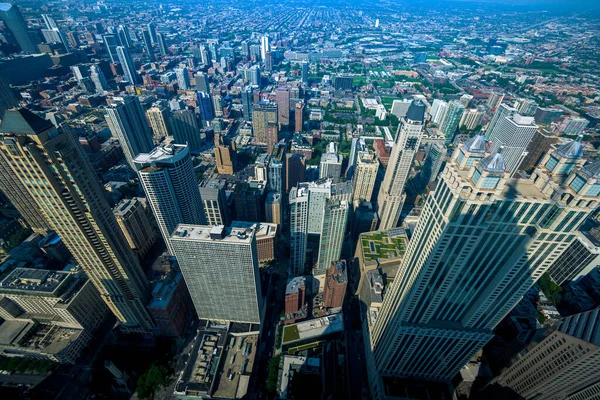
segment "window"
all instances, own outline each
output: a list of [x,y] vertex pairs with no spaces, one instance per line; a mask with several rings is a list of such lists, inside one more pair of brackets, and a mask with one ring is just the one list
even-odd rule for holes
[[572,180],[570,184],[570,188],[574,190],[575,192],[579,193],[579,192],[584,185],[586,184],[586,180],[582,177],[578,175],[576,175],[576,177]]
[[600,195],[600,184],[598,183],[591,185],[589,189],[586,191],[585,195],[588,196],[596,196]]
[[565,164],[556,171],[554,172],[558,174],[563,174],[565,175],[569,173],[571,171],[575,164],[571,163],[566,163],[568,164]]
[[461,150],[460,152],[457,160],[457,162],[460,164],[464,158],[464,154]]
[[486,177],[484,180],[483,185],[482,183],[481,188],[486,189],[495,189],[500,179],[499,177]]
[[479,180],[481,176],[481,175],[480,171],[476,169],[473,176],[472,177],[472,182],[476,184]]
[[553,171],[556,166],[558,163],[558,159],[554,158],[556,157],[551,156],[549,160],[546,164],[546,168],[550,171]]

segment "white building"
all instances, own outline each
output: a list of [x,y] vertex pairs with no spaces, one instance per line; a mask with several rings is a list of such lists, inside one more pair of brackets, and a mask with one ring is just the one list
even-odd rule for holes
[[435,99],[432,104],[430,111],[431,118],[431,122],[440,125],[444,118],[448,107],[448,103],[444,101],[439,99]]
[[372,196],[374,187],[376,180],[379,167],[379,162],[372,151],[368,150],[358,152],[352,180],[353,190],[353,194],[352,198],[353,202],[357,202],[361,199],[363,199],[370,203]]
[[304,274],[304,268],[306,260],[306,251],[308,231],[308,205],[309,193],[307,184],[302,183],[295,187],[291,188],[289,195],[290,213],[290,275],[293,277]]
[[261,324],[263,311],[256,238],[253,229],[237,228],[225,228],[224,226],[178,225],[169,240],[174,251],[199,318],[210,320]]
[[493,130],[489,134],[489,140],[491,143],[491,151],[494,152],[504,145],[504,156],[509,173],[513,176],[523,159],[527,154],[526,150],[530,142],[538,129],[537,125],[535,125],[533,117],[526,117],[519,114],[515,114],[511,117],[505,117],[498,120]]
[[341,254],[342,246],[345,235],[348,217],[350,208],[348,202],[335,200],[327,200],[324,210],[323,225],[320,239],[318,259],[317,263],[313,271],[313,275],[323,275],[334,261],[339,260]]
[[321,157],[319,169],[319,179],[327,178],[331,178],[335,184],[340,181],[342,170],[343,155],[338,154],[338,150],[336,142],[330,142],[327,147],[326,151]]
[[384,178],[380,188],[377,201],[380,223],[379,230],[386,230],[397,226],[399,221],[405,197],[404,190],[405,186],[412,164],[415,155],[418,150],[424,126],[425,106],[421,101],[414,101],[408,111],[406,118],[404,118],[399,126],[399,132],[396,136],[396,141],[392,150]]

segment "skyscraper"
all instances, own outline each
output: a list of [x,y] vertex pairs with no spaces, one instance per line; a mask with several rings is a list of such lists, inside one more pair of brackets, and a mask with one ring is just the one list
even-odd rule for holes
[[305,156],[299,154],[287,153],[286,156],[286,164],[285,168],[286,174],[285,185],[286,191],[290,191],[294,187],[305,180],[305,171],[306,165]]
[[266,35],[261,38],[261,57],[264,62],[267,58],[267,52],[271,51],[270,50],[269,37],[270,36]]
[[440,124],[440,130],[444,135],[446,139],[446,144],[452,143],[456,131],[458,127],[460,121],[465,110],[465,106],[461,102],[454,100],[448,104],[448,107],[444,117]]
[[214,111],[212,98],[211,94],[201,91],[197,92],[198,106],[200,113],[201,118],[204,122],[205,126],[216,116]]
[[207,74],[201,72],[197,72],[195,76],[196,89],[199,91],[207,93],[210,91],[210,87]]
[[120,26],[117,29],[117,34],[119,38],[119,42],[124,46],[128,48],[132,48],[132,41],[130,35],[129,30],[126,26],[122,25],[118,25]]
[[31,54],[34,54],[38,52],[27,31],[26,23],[20,11],[16,5],[9,3],[0,3],[0,17],[6,26],[10,31],[16,42],[23,52]]
[[504,98],[504,94],[502,93],[495,92],[491,92],[486,102],[487,107],[491,109],[492,110],[496,110],[498,107],[502,102]]
[[353,191],[353,202],[357,203],[359,200],[363,199],[370,203],[373,191],[376,180],[379,167],[379,163],[371,149],[366,151],[359,151],[357,154],[357,159],[352,179]]
[[338,183],[341,177],[342,169],[343,156],[340,154],[338,154],[338,150],[336,142],[330,142],[327,146],[326,151],[321,157],[319,168],[319,178],[321,179],[328,178],[332,179],[334,183]]
[[229,145],[226,145],[220,135],[216,135],[219,136],[215,138],[215,144],[214,151],[217,168],[219,174],[233,175],[234,173],[233,163],[232,150]]
[[186,90],[190,88],[190,82],[187,68],[183,67],[184,68],[176,68],[175,71],[177,78],[178,85],[181,90]]
[[241,95],[242,107],[242,111],[243,115],[246,120],[250,121],[252,120],[253,100],[253,90],[251,86],[247,86],[242,90]]
[[286,159],[285,154],[285,144],[279,144],[274,147],[268,166],[268,170],[267,177],[269,190],[282,194],[285,193],[285,180],[286,176],[285,171],[285,163]]
[[126,47],[122,46],[117,46],[116,50],[118,57],[118,59],[122,67],[124,74],[125,79],[132,84],[139,84],[139,78],[129,52]]
[[184,145],[171,144],[157,147],[149,153],[138,154],[134,161],[135,167],[160,230],[170,254],[175,255],[169,239],[178,224],[184,223],[201,224],[205,223],[205,218],[202,200],[198,187],[188,147]]
[[295,131],[297,132],[301,132],[303,131],[304,115],[304,103],[300,102],[296,104],[295,111]]
[[308,62],[303,62],[302,65],[302,83],[307,84],[308,82],[309,70],[309,66]]
[[198,115],[191,109],[186,109],[182,110],[178,110],[174,112],[171,118],[171,126],[173,134],[174,142],[178,144],[187,144],[191,152],[194,153],[200,150],[203,145],[203,139],[201,138],[198,123]]
[[112,63],[116,63],[120,62],[118,53],[117,52],[117,47],[121,45],[120,41],[118,36],[114,34],[108,34],[102,36],[103,41],[109,55],[110,59]]
[[167,47],[165,38],[165,34],[158,32],[157,35],[158,44],[159,48],[160,54],[164,56],[167,55],[168,51],[168,47]]
[[143,205],[137,197],[132,199],[123,199],[113,210],[117,222],[131,249],[142,259],[148,252],[157,239],[156,233],[150,222],[147,212]]
[[147,24],[147,30],[150,36],[151,42],[151,44],[156,44],[157,40],[156,26],[154,22],[151,22]]
[[506,117],[510,117],[518,111],[516,109],[506,104],[500,104],[497,108],[493,116],[486,129],[485,134],[486,139],[489,139],[491,133],[494,129],[498,121],[502,120]]
[[172,133],[169,108],[165,107],[156,106],[150,108],[146,113],[151,128],[153,132],[155,141],[157,142],[167,137],[172,135]]
[[2,113],[7,109],[15,107],[19,107],[19,104],[14,92],[10,85],[2,75],[0,75],[0,118]]
[[438,176],[444,161],[447,154],[447,148],[442,144],[438,143],[434,143],[429,145],[426,159],[424,163],[423,167],[420,172],[424,185],[437,179],[437,175]]
[[290,217],[290,275],[293,277],[303,275],[306,261],[306,253],[308,233],[308,185],[300,182],[297,186],[291,188],[289,195]]
[[140,103],[137,97],[133,96],[126,96],[121,98],[112,98],[111,106],[107,107],[105,117],[112,135],[118,138],[128,163],[133,168],[133,160],[138,154],[150,152],[154,146],[152,132],[148,126],[147,121]]
[[500,119],[495,125],[493,130],[489,134],[489,140],[491,143],[491,151],[495,151],[502,146],[505,148],[504,155],[509,173],[514,174],[527,154],[526,150],[529,144],[536,132],[538,127],[535,125],[533,117],[525,117],[515,113],[512,117],[505,117]]
[[315,267],[312,272],[314,276],[325,274],[330,265],[339,259],[341,254],[342,246],[345,235],[350,207],[348,202],[328,199],[325,205],[324,210],[322,230],[320,237],[318,260]]
[[199,188],[204,206],[208,226],[223,225],[228,226],[231,222],[231,217],[227,207],[226,190],[226,180],[211,180],[206,182]]
[[144,44],[145,50],[148,57],[151,62],[155,61],[155,57],[153,49],[152,44],[153,43],[150,36],[150,32],[147,30],[143,30],[142,33]]
[[515,394],[523,398],[548,399],[568,399],[575,400],[594,399],[597,395],[600,384],[600,309],[593,310],[569,316],[562,320],[558,329],[528,351],[514,363],[502,372],[497,379],[498,384],[512,389]]
[[277,104],[272,104],[264,102],[259,102],[258,104],[254,105],[252,110],[253,114],[252,120],[254,136],[257,144],[267,144],[267,131],[272,128],[273,124],[277,125],[278,121],[278,108]]
[[278,111],[278,119],[279,127],[285,126],[289,125],[290,119],[290,91],[289,87],[278,87],[276,90],[276,100]]
[[466,167],[471,151],[463,151],[460,145],[442,173],[435,191],[428,197],[393,284],[385,295],[380,313],[368,330],[367,360],[373,398],[382,398],[382,379],[400,376],[436,380],[450,380],[493,336],[492,330],[571,243],[579,226],[596,207],[600,190],[600,168],[597,163],[586,165],[580,170],[572,169],[564,184],[558,184],[547,167],[538,168],[529,179],[510,179],[501,150],[482,159],[477,158],[472,167]]
[[254,230],[243,228],[227,228],[220,226],[179,225],[170,238],[171,246],[174,250],[199,318],[202,319],[261,324],[263,310],[256,239]]
[[259,66],[257,65],[253,65],[249,70],[249,82],[252,86],[261,87],[261,71]]
[[105,198],[104,190],[91,166],[69,133],[54,127],[51,122],[43,119],[25,109],[6,111],[0,127],[1,140],[0,155],[10,167],[11,171],[26,185],[30,197],[40,208],[49,227],[56,232],[95,286],[104,301],[122,324],[129,329],[149,331],[153,324],[144,306],[149,294],[149,286],[135,255],[129,247]]
[[409,172],[415,155],[418,150],[424,126],[425,106],[420,100],[412,102],[405,118],[401,122],[392,151],[383,181],[380,188],[377,200],[380,223],[379,230],[387,230],[396,227],[399,221],[405,197],[404,191]]
[[103,72],[97,65],[92,65],[90,68],[90,78],[94,84],[97,93],[102,93],[108,89],[109,87]]
[[431,118],[431,122],[439,125],[443,120],[447,111],[448,107],[448,103],[444,101],[439,99],[435,99],[432,104],[430,111]]

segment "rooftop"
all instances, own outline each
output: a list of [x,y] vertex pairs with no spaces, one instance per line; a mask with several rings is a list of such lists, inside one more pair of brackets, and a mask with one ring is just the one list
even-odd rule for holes
[[43,118],[24,108],[19,109],[11,109],[6,111],[0,124],[0,133],[27,134],[37,134],[41,132],[54,127],[54,125],[50,121]]
[[340,332],[344,330],[343,317],[343,313],[340,313],[331,315],[294,324],[284,326],[282,342],[283,345],[292,343],[304,340],[316,338],[325,335]]
[[260,223],[251,222],[243,221],[234,221],[230,224],[232,228],[236,228],[255,231],[254,232],[257,240],[268,238],[274,238],[277,233],[278,225],[273,223],[260,222]]
[[135,157],[134,162],[138,170],[153,166],[154,167],[160,167],[162,163],[172,164],[184,157],[189,151],[187,145],[181,145],[172,143],[170,144],[156,147],[149,153],[140,153]]
[[364,262],[377,261],[379,262],[394,259],[399,259],[404,255],[408,239],[405,230],[401,228],[397,228],[387,231],[379,231],[364,233],[360,235],[360,244],[362,247],[362,253]]
[[0,284],[0,293],[11,293],[16,292],[55,296],[57,290],[70,274],[67,272],[25,268],[15,268]]
[[296,277],[289,280],[286,286],[286,295],[292,294],[293,293],[297,293],[300,287],[305,287],[306,282],[306,278],[302,276],[298,276],[300,277]]
[[240,228],[232,228],[220,226],[191,225],[181,224],[180,223],[170,237],[174,240],[186,240],[211,242],[216,241],[229,243],[246,244],[250,244],[254,233],[252,229]]

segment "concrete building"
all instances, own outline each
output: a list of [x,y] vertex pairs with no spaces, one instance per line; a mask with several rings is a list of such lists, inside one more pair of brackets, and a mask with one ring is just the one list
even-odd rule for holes
[[216,134],[215,139],[215,144],[214,151],[217,170],[219,174],[232,175],[234,174],[233,157],[233,151],[230,146],[225,144],[220,134]]
[[562,320],[558,329],[525,353],[515,362],[501,373],[495,382],[499,385],[512,389],[516,394],[525,398],[534,398],[542,400],[559,399],[592,399],[596,397],[593,390],[587,393],[591,386],[599,387],[600,381],[600,321],[600,309],[595,309],[590,311],[569,316]]
[[176,68],[175,71],[177,79],[177,82],[180,90],[186,90],[190,88],[191,86],[190,82],[189,75],[187,68],[183,67],[184,68]]
[[168,108],[164,107],[160,107],[156,106],[158,107],[153,107],[146,111],[146,116],[150,124],[155,142],[158,142],[167,137],[172,135],[171,123],[170,116],[170,112]]
[[236,184],[234,196],[235,218],[242,221],[255,222],[263,222],[264,220],[266,192],[266,181],[256,180],[247,180],[249,181]]
[[296,104],[295,109],[295,131],[298,132],[302,132],[303,130],[304,116],[304,104],[301,102]]
[[110,106],[106,108],[105,118],[110,129],[112,136],[119,140],[128,163],[134,169],[133,160],[138,154],[150,152],[154,148],[153,139],[153,134],[149,127],[141,105],[137,97],[133,96],[127,96],[119,98],[112,97]]
[[584,232],[576,232],[577,238],[569,246],[557,260],[548,268],[548,273],[558,285],[562,285],[568,282],[577,280],[586,275],[600,265],[600,245],[594,237]]
[[397,226],[399,221],[404,202],[405,196],[404,189],[415,155],[418,150],[424,126],[425,106],[421,101],[414,101],[407,113],[407,116],[401,122],[394,146],[379,193],[377,200],[380,223],[379,230],[386,230]]
[[326,151],[321,157],[319,168],[319,179],[329,178],[335,183],[339,182],[341,177],[343,157],[340,153],[339,155],[337,145],[335,142],[330,142],[327,147]]
[[275,92],[275,99],[277,104],[278,118],[277,120],[280,128],[289,125],[290,121],[290,87],[278,87]]
[[327,269],[325,283],[323,291],[323,303],[325,308],[330,309],[341,309],[344,301],[348,281],[346,260],[339,260],[331,263],[330,267]]
[[61,128],[57,129],[51,122],[43,119],[25,109],[6,111],[0,125],[0,133],[3,137],[0,143],[0,155],[24,184],[25,177],[35,175],[37,179],[27,181],[29,195],[41,210],[50,228],[58,234],[78,263],[90,278],[102,298],[124,327],[132,330],[149,331],[153,324],[144,306],[149,293],[149,286],[137,259],[120,230],[111,209],[106,201],[105,192],[80,147],[76,146],[70,133]]
[[502,120],[506,117],[512,117],[517,111],[516,109],[506,104],[500,104],[497,108],[490,122],[489,122],[485,131],[485,135],[486,139],[489,139],[491,133],[494,129],[497,123]]
[[444,134],[445,138],[445,143],[449,144],[453,142],[455,134],[463,115],[465,108],[464,104],[456,100],[454,100],[448,104],[448,107],[443,119],[440,123],[440,131]]
[[194,308],[181,271],[171,270],[165,277],[153,285],[152,298],[148,306],[148,310],[156,325],[155,331],[158,335],[174,337],[181,337],[184,333],[190,322],[194,316]]
[[376,160],[375,155],[372,151],[369,150],[365,151],[359,151],[357,155],[356,162],[352,179],[353,191],[353,195],[352,199],[355,204],[362,199],[370,202],[372,197],[373,191],[377,177],[377,173],[379,168],[379,162]]
[[17,5],[9,3],[0,3],[0,18],[11,33],[23,53],[33,54],[37,54],[38,52],[28,32],[26,23]]
[[505,117],[499,120],[489,134],[489,140],[491,143],[491,151],[494,152],[503,146],[505,150],[503,154],[506,162],[508,171],[512,176],[516,171],[527,154],[526,150],[530,142],[534,136],[538,128],[534,123],[534,117],[525,117],[515,113],[512,117]]
[[281,143],[274,146],[268,165],[268,170],[267,177],[269,190],[282,194],[286,192],[286,187],[285,183],[286,175],[285,170],[286,162],[285,151],[286,145]]
[[230,227],[235,228],[251,230],[254,232],[256,241],[258,260],[260,264],[276,259],[276,253],[278,233],[278,224],[261,222],[257,223],[241,221],[233,221]]
[[336,200],[328,200],[325,205],[322,228],[320,238],[318,260],[312,274],[317,275],[325,274],[328,268],[334,260],[338,260],[341,255],[342,246],[345,236],[350,208],[349,202]]
[[462,152],[459,146],[446,166],[435,190],[426,201],[393,284],[385,296],[380,312],[371,328],[366,332],[367,362],[372,398],[379,399],[386,397],[385,382],[390,377],[415,377],[421,379],[448,381],[494,336],[492,330],[521,299],[532,286],[564,252],[576,237],[575,232],[597,205],[600,191],[600,165],[596,162],[571,171],[562,184],[547,166],[550,154],[529,179],[510,179],[502,153],[494,153],[476,161],[471,168],[464,167],[471,152]]
[[502,102],[504,98],[504,94],[502,93],[495,92],[491,92],[486,102],[487,107],[491,110],[494,111],[497,109]]
[[140,260],[144,258],[155,242],[157,238],[157,234],[151,225],[148,213],[141,201],[136,197],[131,199],[123,199],[113,210],[116,220],[130,247],[137,255]]
[[263,310],[256,240],[254,231],[250,229],[226,228],[222,226],[179,225],[172,235],[170,240],[198,315],[200,319],[261,324]]
[[445,116],[446,112],[448,108],[448,103],[444,101],[439,99],[435,99],[432,103],[431,109],[430,110],[431,122],[438,125],[442,122]]
[[285,177],[286,175],[285,184],[286,192],[288,192],[294,187],[305,180],[306,157],[300,154],[286,153]]
[[483,118],[484,114],[483,110],[478,109],[474,108],[475,109],[469,109],[464,112],[458,126],[460,128],[464,128],[468,130],[472,130],[478,128],[476,127],[481,126],[481,122]]
[[209,226],[222,225],[228,226],[231,222],[231,216],[227,204],[226,187],[228,183],[224,180],[210,180],[203,183],[199,188],[204,207],[207,223]]
[[133,85],[139,84],[140,79],[138,75],[129,52],[127,48],[123,46],[116,46],[116,51],[118,58],[119,63],[120,63],[123,70],[125,80]]
[[544,129],[538,129],[526,149],[527,154],[517,169],[523,171],[530,172],[537,166],[541,160],[554,144],[558,142],[558,136],[551,132]]
[[277,192],[268,192],[266,199],[265,206],[265,220],[270,223],[277,224],[282,224],[282,195]]
[[184,145],[171,144],[157,147],[151,152],[139,154],[134,161],[139,178],[161,233],[169,251],[173,256],[173,251],[169,239],[177,225],[182,223],[199,224],[205,223],[205,217],[202,200],[198,187],[188,147]]
[[273,145],[278,141],[276,140],[272,142],[273,137],[272,132],[273,128],[278,126],[278,105],[264,102],[260,102],[254,105],[252,111],[253,114],[252,119],[253,131],[255,138],[256,144],[267,144],[267,133],[270,133],[270,139]]
[[191,152],[195,154],[203,148],[204,143],[204,139],[201,134],[197,115],[193,109],[185,109],[183,110],[178,110],[173,113],[171,117],[171,126],[174,143],[179,144],[187,144]]
[[301,183],[291,189],[289,193],[290,217],[290,276],[294,277],[296,276],[303,275],[306,261],[306,253],[308,233],[308,216],[309,196],[308,185]]

